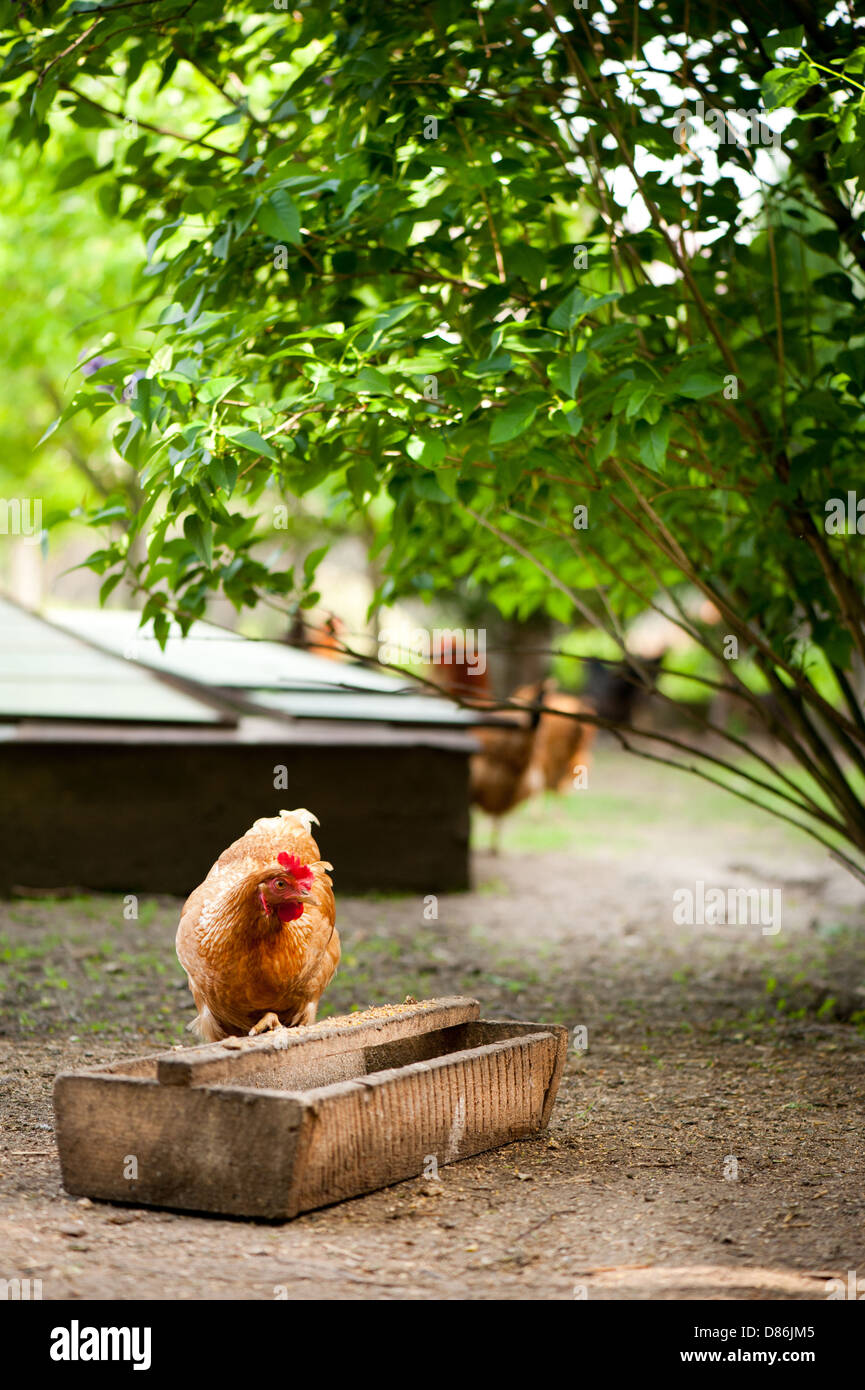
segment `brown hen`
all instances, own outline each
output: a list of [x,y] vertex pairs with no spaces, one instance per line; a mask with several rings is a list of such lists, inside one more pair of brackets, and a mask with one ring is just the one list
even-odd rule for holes
[[316,817],[302,809],[257,820],[248,832],[226,849],[184,904],[176,940],[178,957],[186,973],[199,1015],[190,1026],[204,1041],[216,1041],[236,1033],[259,1033],[269,1028],[314,1022],[320,996],[334,975],[341,955],[328,862],[322,861],[309,827]]
[[[580,716],[593,713],[592,704],[578,697],[560,692],[553,687],[545,694],[544,705],[533,746],[530,761],[521,790],[527,795],[534,795],[545,790],[563,792],[573,787],[576,770],[587,767],[590,753],[596,734],[596,727],[583,721]],[[527,700],[532,698],[533,687],[528,686],[514,692],[514,699]]]
[[480,727],[472,730],[482,749],[470,759],[470,799],[492,818],[493,826],[491,848],[498,853],[501,818],[530,794],[527,778],[531,762],[544,696],[545,682],[541,681],[532,686],[522,688],[515,696],[528,708],[500,710],[497,714],[498,726]]

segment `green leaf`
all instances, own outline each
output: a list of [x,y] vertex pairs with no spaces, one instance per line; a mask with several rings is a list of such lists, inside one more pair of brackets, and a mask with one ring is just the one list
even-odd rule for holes
[[319,564],[329,551],[329,545],[323,545],[310,552],[305,558],[303,564],[303,571],[305,583],[307,587],[312,583]]
[[412,482],[413,490],[418,497],[425,501],[429,501],[440,504],[450,504],[453,499],[443,490],[434,474],[428,472],[424,472],[414,476]]
[[578,408],[564,413],[564,418],[568,432],[575,438],[581,433],[584,422],[583,417]]
[[198,396],[201,402],[205,404],[216,402],[229,393],[242,379],[235,376],[218,376],[205,381],[198,390]]
[[393,395],[393,391],[387,377],[378,369],[371,367],[363,367],[357,375],[357,389],[366,394]]
[[587,364],[588,354],[583,350],[563,358],[559,359],[548,366],[547,370],[549,378],[553,383],[564,395],[574,398],[582,375]]
[[230,497],[235,485],[239,471],[237,462],[230,454],[219,454],[210,459],[209,472],[216,487],[225,493],[226,497]]
[[440,434],[418,437],[410,439],[406,446],[406,451],[412,459],[429,468],[434,468],[443,461],[445,454],[445,443]]
[[410,314],[417,306],[417,301],[414,300],[394,305],[383,313],[378,315],[369,327],[373,343],[384,335],[387,329],[394,326]]
[[205,524],[200,516],[196,513],[188,513],[184,519],[183,530],[187,540],[191,543],[197,555],[208,569],[212,568],[212,529],[209,521]]
[[163,612],[157,612],[153,619],[153,627],[155,639],[160,647],[163,652],[170,633],[170,618]]
[[122,571],[118,571],[107,578],[100,587],[99,594],[99,600],[100,606],[104,604],[110,594],[123,577]]
[[256,220],[261,230],[278,242],[285,241],[294,244],[300,244],[300,216],[297,208],[288,192],[284,189],[276,189],[263,202],[256,215]]
[[806,61],[792,67],[783,67],[769,71],[763,78],[762,87],[763,98],[767,109],[772,109],[784,106],[794,106],[801,96],[820,80],[820,73]]
[[55,189],[59,191],[75,187],[98,171],[98,167],[91,155],[84,155],[72,160],[69,164],[62,168],[55,182]]
[[604,462],[615,450],[617,442],[617,420],[613,417],[602,428],[593,452],[593,464],[598,465]]
[[637,427],[637,435],[640,455],[641,459],[646,466],[655,470],[662,468],[665,461],[670,431],[670,422],[669,417],[665,416],[650,426],[641,421]]
[[598,297],[586,296],[580,288],[576,286],[551,314],[548,322],[551,328],[570,332],[576,324],[586,315],[595,311],[606,304],[616,300],[621,296],[617,291]]
[[503,375],[512,369],[512,358],[508,352],[499,352],[479,362],[465,373],[469,376],[496,375]]
[[212,249],[213,254],[217,259],[226,260],[230,246],[232,231],[231,223],[229,224],[218,238],[213,242]]
[[647,382],[643,381],[631,384],[626,390],[626,398],[625,419],[629,422],[642,413],[646,402],[650,400],[657,388],[656,383],[652,381]]
[[230,439],[233,444],[248,451],[261,455],[277,462],[278,456],[270,444],[256,431],[235,426],[225,426],[222,431],[226,438]]
[[511,441],[524,433],[533,422],[538,408],[538,402],[524,395],[514,395],[504,408],[496,411],[490,428],[489,443],[493,446]]
[[706,372],[698,371],[690,373],[682,383],[675,388],[678,394],[691,399],[701,399],[713,394],[719,394],[723,389],[723,381]]

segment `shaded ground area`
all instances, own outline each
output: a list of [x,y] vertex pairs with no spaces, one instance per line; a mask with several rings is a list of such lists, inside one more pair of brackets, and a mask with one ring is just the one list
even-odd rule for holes
[[[692,779],[601,748],[586,791],[525,807],[507,823],[502,856],[476,853],[474,893],[439,898],[434,921],[425,898],[337,899],[344,962],[322,1015],[404,998],[467,992],[481,999],[484,1015],[553,1021],[588,1030],[588,1049],[572,1051],[548,1135],[442,1169],[440,1183],[417,1180],[278,1226],[81,1203],[62,1193],[54,1143],[51,1092],[55,1072],[182,1041],[191,1003],[172,949],[179,904],[170,900],[97,898],[0,903],[4,995],[0,1025],[0,1278],[42,1278],[44,1298],[333,1299],[813,1298],[826,1296],[828,1279],[865,1271],[863,1095],[865,1084],[865,891],[805,838]],[[782,927],[675,925],[672,894],[701,880],[708,886],[781,889]]]

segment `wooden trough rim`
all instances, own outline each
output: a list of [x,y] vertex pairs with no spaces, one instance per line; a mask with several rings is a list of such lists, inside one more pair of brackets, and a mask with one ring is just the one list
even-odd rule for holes
[[292,1049],[324,1057],[475,1022],[512,1030],[510,1036],[397,1068],[389,1068],[329,1086],[295,1090],[255,1087],[257,1094],[296,1100],[306,1109],[326,1091],[332,1094],[334,1086],[362,1088],[400,1071],[425,1072],[482,1050],[508,1048],[546,1038],[557,1043],[557,1055],[543,1107],[543,1124],[547,1123],[564,1065],[568,1031],[561,1025],[509,1020],[481,1020],[479,1000],[465,996],[449,996],[377,1007],[299,1027],[281,1029],[254,1037],[230,1037],[220,1042],[99,1065],[91,1068],[60,1073],[55,1084],[69,1077],[91,1077],[153,1085],[202,1088],[214,1093],[236,1089],[262,1068],[262,1063]]
[[302,1026],[282,1029],[254,1037],[231,1037],[218,1043],[207,1043],[179,1050],[122,1059],[115,1062],[64,1072],[57,1076],[130,1076],[130,1070],[155,1065],[157,1081],[162,1085],[189,1086],[230,1079],[230,1084],[242,1084],[243,1077],[257,1071],[263,1062],[286,1050],[296,1048],[326,1056],[480,1020],[480,1003],[475,999],[463,996],[447,996],[421,1001],[376,1007]]
[[285,1028],[254,1038],[234,1038],[158,1058],[157,1079],[162,1085],[195,1085],[215,1076],[227,1081],[227,1068],[235,1075],[230,1079],[240,1082],[242,1075],[257,1068],[263,1060],[283,1051],[298,1048],[324,1056],[478,1020],[480,1011],[479,1001],[457,996],[414,1003],[381,1007],[296,1028]]
[[[395,1078],[402,1078],[455,1068],[479,1054],[512,1053],[529,1048],[540,1042],[552,1042],[557,1049],[542,1103],[540,1128],[548,1124],[564,1064],[568,1030],[562,1025],[499,1020],[466,1019],[461,1021],[489,1024],[495,1029],[508,1030],[508,1034],[490,1041],[414,1062],[304,1089],[284,1089],[273,1087],[254,1087],[255,1098],[279,1102],[284,1124],[289,1115],[292,1129],[301,1125],[305,1112],[317,1117],[322,1103],[337,1097],[357,1092],[372,1093]],[[110,1083],[147,1088],[160,1085],[157,1077],[122,1073],[120,1064],[113,1064],[110,1069],[91,1069],[86,1072],[67,1072],[58,1075],[55,1085],[67,1080],[98,1079]],[[222,1074],[218,1080],[204,1081],[194,1087],[197,1093],[219,1098],[234,1096],[243,1089],[241,1077],[226,1080]],[[129,1059],[128,1065],[158,1059],[159,1054],[150,1059]],[[314,1043],[317,1039],[301,1039],[300,1042]],[[286,1048],[271,1048],[271,1055]]]
[[567,1030],[562,1026],[492,1020],[478,1020],[505,1029],[514,1029],[512,1034],[493,1041],[397,1067],[387,1068],[360,1076],[299,1092],[267,1091],[271,1095],[289,1095],[317,1114],[321,1103],[333,1097],[359,1092],[373,1093],[396,1077],[403,1078],[457,1068],[478,1054],[514,1053],[531,1047],[539,1042],[548,1041],[556,1044],[556,1054],[544,1095],[541,1110],[541,1129],[548,1124],[563,1068],[566,1049]]

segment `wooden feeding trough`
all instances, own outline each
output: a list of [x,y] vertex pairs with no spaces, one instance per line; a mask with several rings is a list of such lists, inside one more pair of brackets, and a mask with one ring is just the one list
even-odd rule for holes
[[261,1218],[284,1219],[421,1174],[433,1156],[439,1166],[531,1135],[547,1125],[564,1063],[567,1034],[564,1027],[480,1020],[477,1000],[454,997],[373,1009],[307,1026],[165,1053],[57,1077],[54,1096],[63,1184],[69,1193],[123,1202]]

